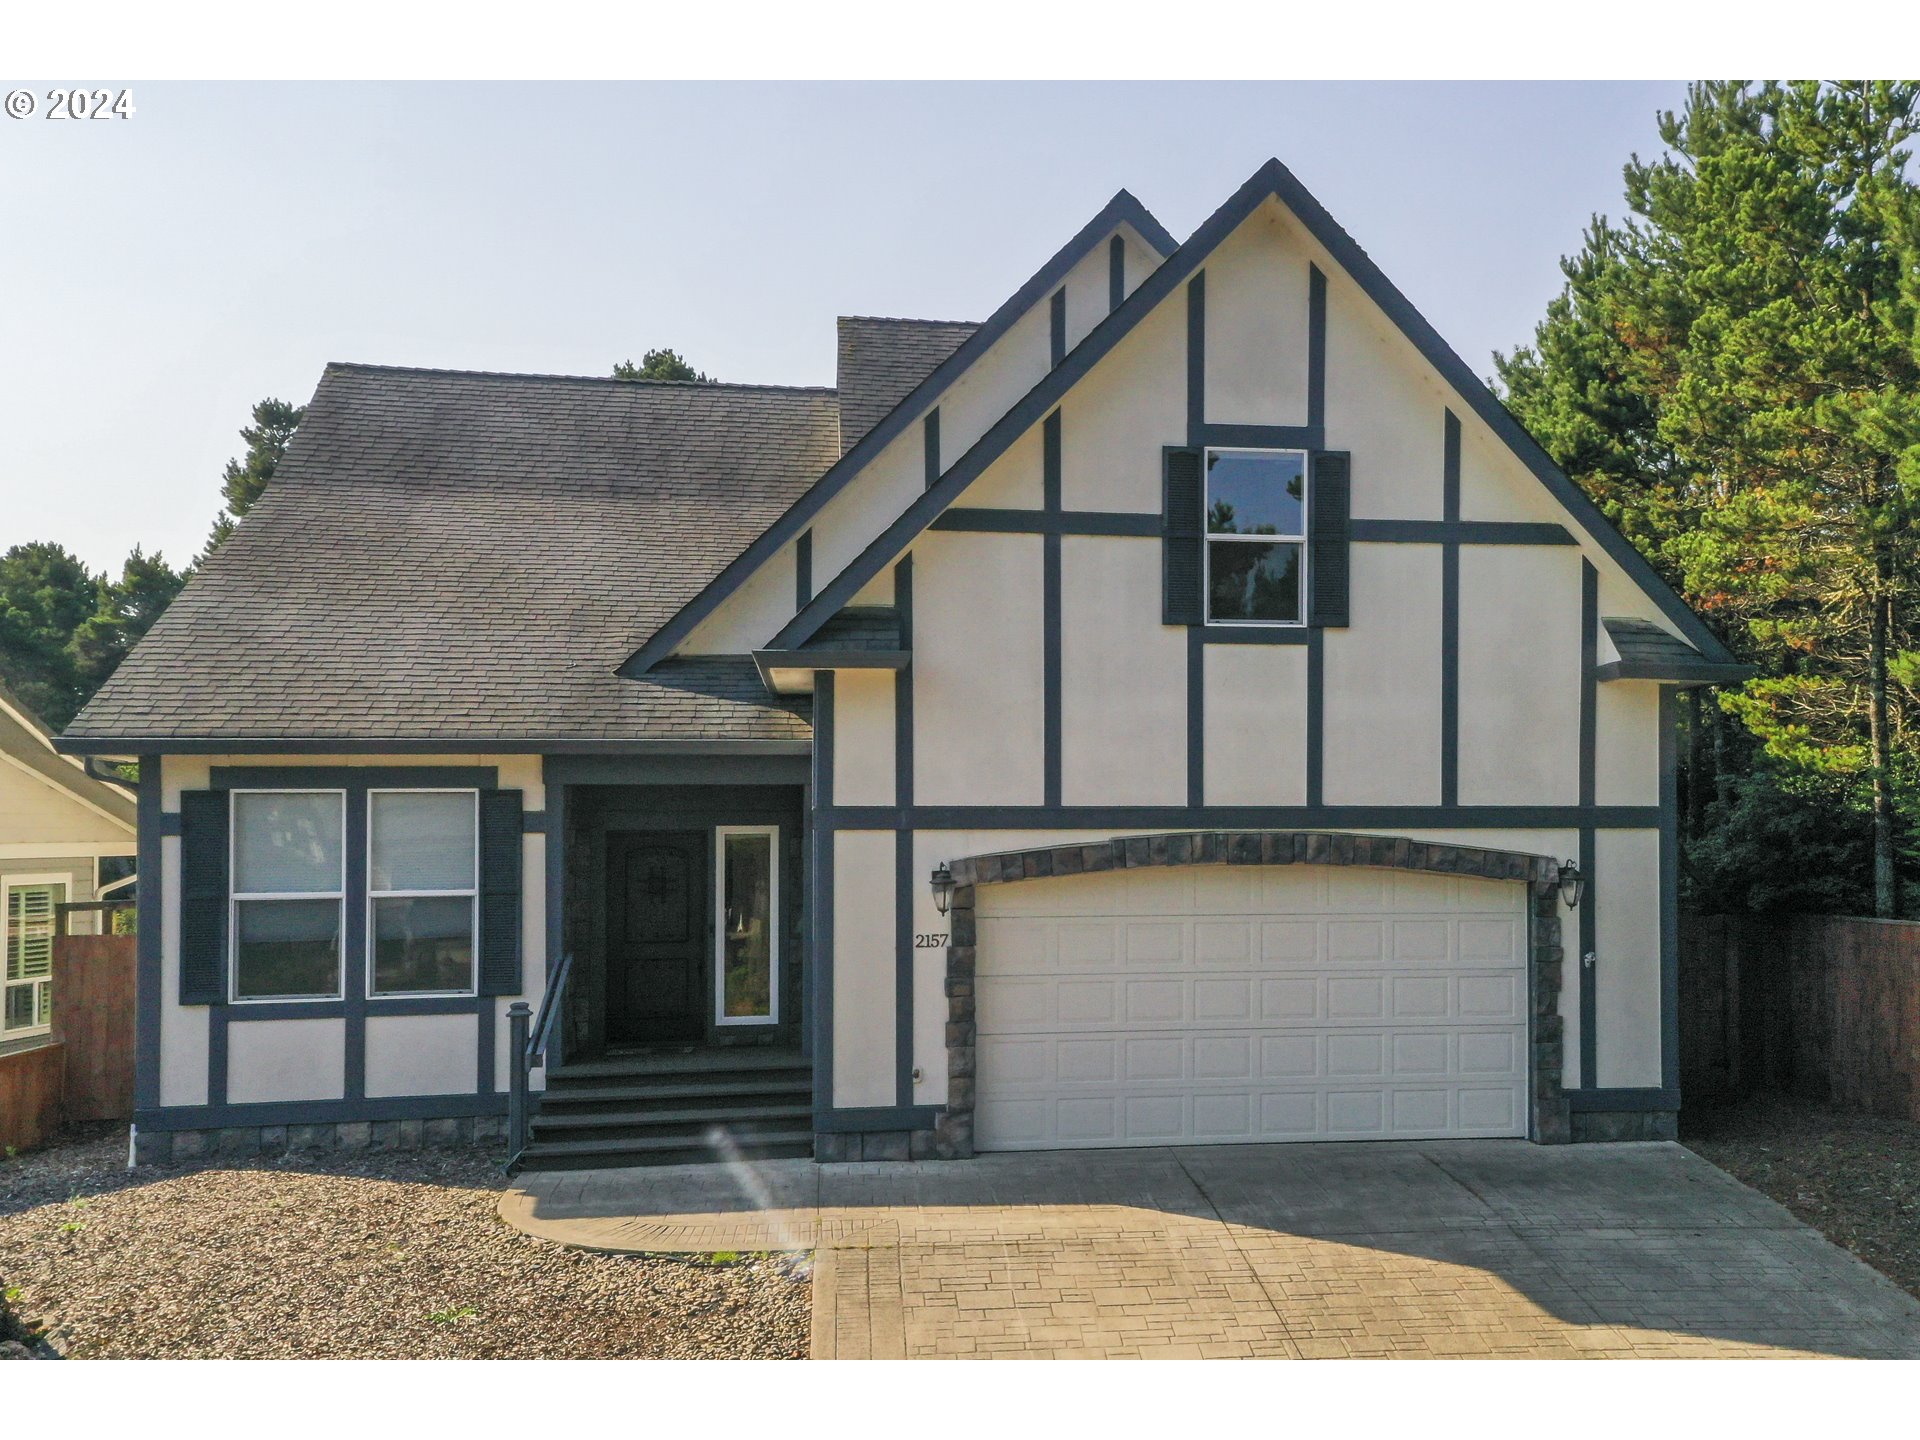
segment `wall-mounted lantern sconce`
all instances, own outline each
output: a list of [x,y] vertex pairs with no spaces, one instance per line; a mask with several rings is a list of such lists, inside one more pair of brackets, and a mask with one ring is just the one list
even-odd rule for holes
[[1568,908],[1577,908],[1584,894],[1587,882],[1576,861],[1569,859],[1562,862],[1558,874],[1561,893]]
[[952,894],[955,888],[955,881],[949,868],[944,862],[935,867],[930,876],[930,885],[937,912],[942,916],[948,915]]

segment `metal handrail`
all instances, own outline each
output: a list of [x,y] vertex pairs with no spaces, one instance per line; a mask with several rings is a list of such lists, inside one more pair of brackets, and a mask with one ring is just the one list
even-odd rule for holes
[[530,1006],[523,1000],[513,1002],[507,1010],[511,1059],[508,1104],[508,1157],[505,1165],[510,1173],[517,1168],[528,1144],[528,1117],[531,1069],[543,1065],[552,1030],[559,1014],[559,1004],[572,972],[573,954],[566,952],[544,993],[537,1022],[533,1020]]
[[546,989],[539,1014],[528,1043],[527,1059],[530,1067],[543,1066],[552,1028],[557,1021],[559,1010],[558,1001],[563,994],[569,981],[574,957],[571,951],[564,954],[553,981]]

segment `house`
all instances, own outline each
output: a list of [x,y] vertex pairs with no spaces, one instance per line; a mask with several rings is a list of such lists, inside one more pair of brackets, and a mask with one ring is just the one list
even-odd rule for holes
[[[125,790],[90,773],[82,762],[58,754],[49,729],[12,693],[0,686],[0,917],[4,917],[4,999],[0,1006],[0,1050],[43,1043],[51,1031],[55,1000],[52,958],[60,906],[84,903],[127,890],[134,876],[135,804]],[[73,927],[77,933],[98,922],[89,915]]]
[[741,1152],[845,1158],[970,1155],[974,1150],[1373,1137],[1528,1136],[1541,1142],[1672,1135],[1677,1110],[1674,693],[1744,672],[1290,173],[1270,161],[1182,244],[1123,191],[982,324],[843,319],[835,389],[669,384],[330,365],[269,493],[66,733],[70,753],[139,758],[143,886],[137,1153],[496,1132],[514,1074],[513,1007],[531,1006],[548,1061],[528,1164],[597,1164]]

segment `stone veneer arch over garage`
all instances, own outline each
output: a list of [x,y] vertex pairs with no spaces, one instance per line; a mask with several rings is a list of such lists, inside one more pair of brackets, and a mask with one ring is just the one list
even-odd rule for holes
[[[974,856],[949,862],[955,883],[949,911],[946,1044],[949,1063],[949,1102],[934,1131],[912,1137],[912,1153],[956,1159],[972,1156],[976,1053],[975,974],[977,937],[974,890],[981,885],[1118,870],[1203,865],[1273,866],[1295,864],[1387,868],[1526,882],[1529,893],[1529,984],[1530,1138],[1540,1143],[1564,1143],[1570,1139],[1570,1116],[1563,1088],[1563,1021],[1558,1009],[1563,967],[1557,860],[1545,856],[1383,836],[1289,830],[1176,832]],[[820,1158],[854,1159],[854,1155],[837,1153]]]

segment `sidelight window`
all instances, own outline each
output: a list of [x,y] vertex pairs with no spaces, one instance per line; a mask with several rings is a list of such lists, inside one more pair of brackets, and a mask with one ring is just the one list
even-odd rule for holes
[[720,827],[716,833],[716,1023],[721,1025],[770,1024],[778,1020],[779,902],[777,863],[778,828],[770,827]]

